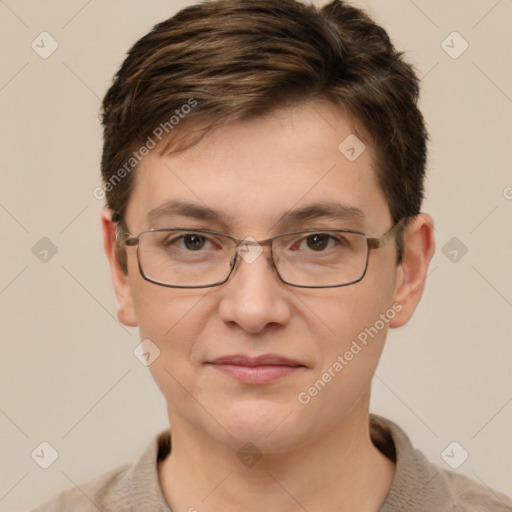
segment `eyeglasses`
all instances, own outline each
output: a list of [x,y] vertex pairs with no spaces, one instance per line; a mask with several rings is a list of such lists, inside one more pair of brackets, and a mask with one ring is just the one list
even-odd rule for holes
[[138,266],[143,279],[158,285],[177,288],[203,288],[217,286],[226,282],[241,259],[251,264],[261,253],[264,246],[270,245],[274,267],[281,281],[292,286],[306,288],[325,288],[347,286],[361,281],[366,274],[370,250],[381,248],[405,222],[403,218],[378,238],[368,238],[365,233],[344,229],[314,229],[285,233],[259,242],[250,238],[240,240],[226,234],[214,231],[182,228],[148,229],[135,236],[127,232],[118,232],[118,241],[126,246],[137,246]]

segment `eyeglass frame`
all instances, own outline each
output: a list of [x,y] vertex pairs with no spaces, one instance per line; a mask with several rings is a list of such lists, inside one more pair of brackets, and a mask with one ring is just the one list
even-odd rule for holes
[[[270,246],[272,264],[281,282],[290,286],[302,288],[331,288],[347,286],[360,282],[365,277],[368,267],[370,250],[382,248],[400,228],[404,226],[409,217],[407,216],[402,218],[383,234],[378,237],[369,237],[363,232],[357,230],[321,228],[282,233],[273,237],[260,241],[252,241],[245,239],[238,239],[228,234],[211,230],[179,227],[167,228],[155,228],[142,231],[137,235],[127,232],[116,231],[116,241],[128,247],[137,246],[137,261],[140,274],[148,282],[165,287],[187,289],[208,288],[221,285],[227,282],[241,258],[238,249],[241,244],[249,245]],[[154,280],[146,275],[141,265],[140,248],[140,236],[147,232],[160,232],[163,231],[184,231],[192,233],[204,233],[220,235],[228,238],[235,242],[236,248],[234,256],[230,260],[230,270],[226,277],[221,281],[212,284],[188,286],[168,284]],[[331,285],[310,286],[291,283],[283,279],[276,264],[272,250],[273,241],[278,238],[289,235],[308,233],[322,234],[326,232],[333,232],[350,233],[364,236],[367,246],[365,266],[361,276],[357,279],[346,283]],[[116,221],[118,228],[123,222],[117,217]],[[118,235],[124,236],[122,240]]]

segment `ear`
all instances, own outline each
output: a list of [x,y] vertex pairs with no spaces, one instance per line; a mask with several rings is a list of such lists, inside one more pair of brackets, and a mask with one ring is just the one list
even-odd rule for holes
[[101,218],[104,243],[104,248],[109,264],[115,293],[119,303],[118,318],[120,322],[128,326],[133,327],[138,325],[133,299],[131,287],[128,279],[128,275],[123,271],[118,259],[116,233],[116,224],[112,219],[113,211],[105,207],[102,211]]
[[429,264],[435,251],[434,228],[434,221],[430,215],[422,213],[416,216],[409,222],[404,231],[404,249],[403,258],[397,269],[397,277],[395,289],[394,300],[402,306],[390,323],[391,328],[403,326],[412,316],[421,298],[425,285]]

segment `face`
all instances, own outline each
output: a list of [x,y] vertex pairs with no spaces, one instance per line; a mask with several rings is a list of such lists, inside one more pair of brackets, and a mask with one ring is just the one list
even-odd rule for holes
[[[372,372],[377,366],[388,327],[398,320],[398,309],[392,305],[397,299],[403,271],[397,265],[394,241],[370,253],[368,268],[362,281],[346,287],[312,289],[292,287],[280,281],[272,265],[269,246],[251,263],[241,259],[228,281],[220,286],[200,289],[165,288],[144,280],[138,269],[135,247],[127,247],[128,275],[117,278],[116,288],[121,305],[120,317],[126,324],[139,326],[141,339],[149,339],[160,349],[160,355],[149,367],[167,402],[171,425],[188,425],[196,431],[234,449],[249,440],[263,450],[277,452],[312,443],[355,415],[367,413]],[[370,145],[352,162],[337,147],[355,130],[347,118],[331,104],[316,102],[248,121],[236,121],[212,131],[196,146],[180,154],[159,156],[151,152],[138,167],[136,184],[127,209],[126,224],[133,235],[151,228],[179,227],[216,230],[243,239],[263,240],[281,233],[303,229],[354,229],[376,238],[393,226],[390,212],[376,179],[372,149]],[[281,371],[256,374],[252,369],[242,375],[212,361],[234,355],[255,358],[266,355],[286,358],[294,363]],[[283,215],[315,204],[333,203],[359,210],[363,215],[289,220],[284,224],[277,222]],[[220,213],[217,221],[168,212],[159,216],[148,216],[151,211],[171,201],[187,202]]]

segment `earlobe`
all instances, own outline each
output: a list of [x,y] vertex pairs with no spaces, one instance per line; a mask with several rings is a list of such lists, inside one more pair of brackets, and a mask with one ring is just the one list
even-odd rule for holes
[[116,224],[112,219],[112,209],[104,208],[102,212],[101,217],[105,253],[109,263],[114,290],[119,303],[118,318],[120,322],[127,326],[134,327],[138,326],[134,305],[131,287],[127,276],[124,272],[120,265],[117,252],[116,229]]
[[430,215],[422,213],[411,219],[404,232],[404,251],[402,260],[397,269],[396,283],[394,301],[401,305],[401,310],[389,324],[393,328],[403,326],[412,316],[422,296],[427,276],[429,264],[435,251],[434,228],[434,221]]

